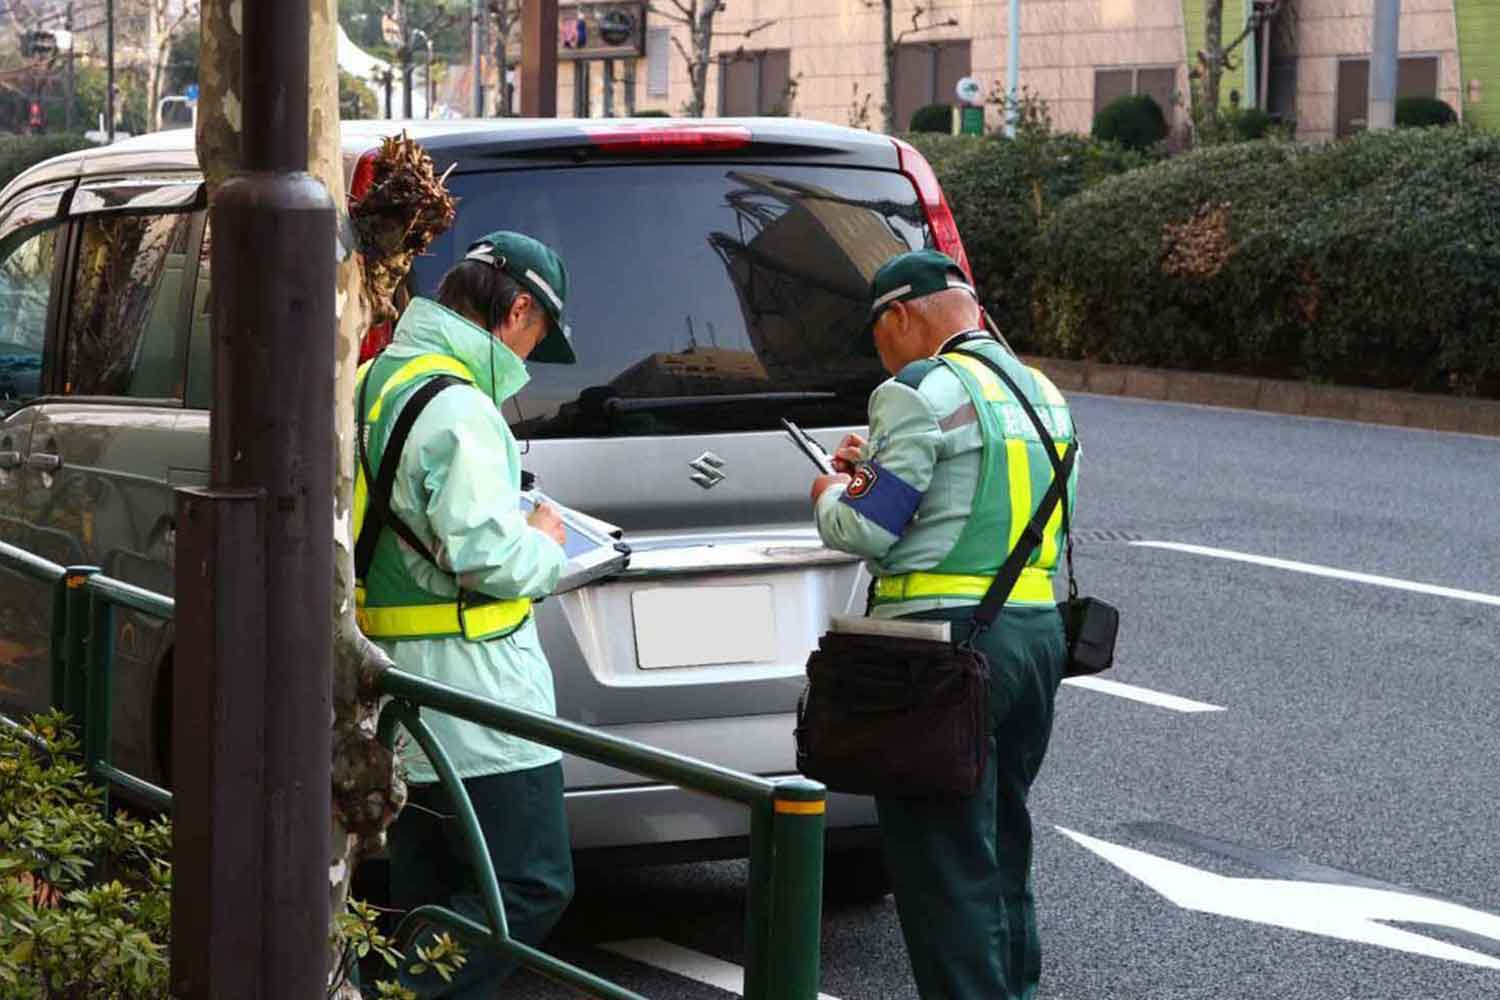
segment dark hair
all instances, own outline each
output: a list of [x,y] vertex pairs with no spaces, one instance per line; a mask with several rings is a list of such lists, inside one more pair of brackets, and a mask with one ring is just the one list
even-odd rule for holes
[[440,304],[491,331],[500,324],[518,295],[524,290],[521,285],[506,273],[484,261],[464,260],[449,270],[442,280],[437,295]]

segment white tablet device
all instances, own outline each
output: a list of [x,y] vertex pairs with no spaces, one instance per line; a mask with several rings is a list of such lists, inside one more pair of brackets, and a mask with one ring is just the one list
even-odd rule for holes
[[561,593],[578,588],[602,578],[616,574],[627,567],[630,553],[629,547],[620,540],[623,534],[621,529],[568,507],[535,490],[520,494],[520,510],[528,514],[540,503],[551,503],[563,520],[567,535],[564,547],[568,560],[554,593]]

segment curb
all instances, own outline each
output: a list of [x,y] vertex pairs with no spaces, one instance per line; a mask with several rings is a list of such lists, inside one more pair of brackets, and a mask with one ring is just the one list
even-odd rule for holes
[[1326,385],[1283,380],[1158,369],[1030,356],[1023,356],[1024,363],[1040,368],[1061,390],[1252,410],[1266,413],[1327,418],[1402,427],[1500,437],[1500,401]]

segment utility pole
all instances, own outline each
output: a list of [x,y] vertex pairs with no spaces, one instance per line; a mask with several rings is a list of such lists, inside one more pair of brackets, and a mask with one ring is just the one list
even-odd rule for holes
[[1019,95],[1019,79],[1021,48],[1021,31],[1020,0],[1009,0],[1008,25],[1007,86],[1007,101],[1005,131],[1007,136],[1014,139],[1019,111],[1018,103]]
[[558,31],[558,0],[526,0],[522,5],[522,117],[557,117]]
[[105,128],[107,145],[115,141],[115,105],[116,101],[115,84],[115,0],[106,0],[106,123]]
[[1369,86],[1368,128],[1372,130],[1386,130],[1394,128],[1398,70],[1400,0],[1375,0],[1373,31],[1373,49],[1370,63]]
[[210,486],[176,492],[179,671],[174,675],[174,806],[172,996],[192,1000],[310,998],[325,996],[328,966],[333,614],[334,367],[337,216],[326,188],[309,174],[310,5],[306,0],[233,0],[241,31],[240,117],[241,171],[223,182],[210,198],[214,404],[210,421]]
[[472,101],[473,117],[482,118],[485,114],[484,90],[485,86],[484,73],[485,23],[487,16],[485,0],[472,0],[471,11],[471,53]]
[[74,23],[74,3],[70,0],[66,10],[65,26],[70,38],[67,60],[65,83],[65,128],[69,133],[76,129],[76,87],[74,45],[72,38]]

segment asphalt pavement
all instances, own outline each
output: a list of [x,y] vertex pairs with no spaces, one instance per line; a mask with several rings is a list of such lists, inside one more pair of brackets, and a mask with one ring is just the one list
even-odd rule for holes
[[[1035,878],[1044,951],[1042,997],[1058,1000],[1277,998],[1317,1000],[1480,1000],[1500,995],[1500,514],[1500,440],[1103,397],[1073,399],[1084,442],[1077,562],[1082,589],[1119,605],[1123,624],[1112,686],[1064,688],[1049,756],[1031,800],[1037,834]],[[653,998],[730,997],[742,938],[743,862],[590,873],[552,948]],[[831,905],[825,913],[823,991],[837,1000],[911,1000],[915,997],[892,901],[874,905]],[[573,994],[523,975],[505,995],[549,999]]]

